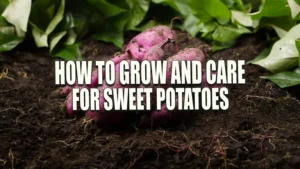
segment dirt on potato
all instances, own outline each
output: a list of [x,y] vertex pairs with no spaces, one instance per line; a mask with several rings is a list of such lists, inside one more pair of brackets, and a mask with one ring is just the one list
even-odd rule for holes
[[[93,122],[83,117],[71,117],[66,115],[65,97],[59,95],[57,87],[54,83],[54,59],[40,51],[29,51],[21,50],[8,53],[0,53],[0,168],[47,168],[51,169],[60,168],[97,168],[102,169],[129,168],[164,168],[168,169],[199,168],[254,169],[285,168],[296,169],[300,168],[300,102],[296,97],[296,90],[288,91],[280,88],[268,81],[259,78],[269,73],[256,65],[246,65],[246,84],[229,86],[230,109],[226,111],[204,111],[195,113],[193,120],[186,121],[178,125],[170,125],[152,129],[138,129],[132,125],[115,131],[109,131],[101,129]],[[238,60],[243,59],[247,61],[251,60],[261,52],[265,46],[263,36],[258,35],[254,36],[243,36],[235,47],[213,54],[210,59]],[[90,60],[106,60],[119,50],[111,45],[89,40],[85,40],[82,50],[83,56]],[[188,47],[197,47],[205,45],[199,39],[191,38],[184,33],[178,33],[181,48]]]

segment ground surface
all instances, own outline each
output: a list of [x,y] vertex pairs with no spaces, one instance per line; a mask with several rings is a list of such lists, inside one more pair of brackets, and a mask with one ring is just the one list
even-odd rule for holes
[[[223,112],[198,112],[194,119],[176,126],[170,126],[154,129],[137,129],[130,127],[117,131],[107,131],[97,128],[95,124],[89,123],[83,118],[69,117],[65,115],[64,97],[58,97],[54,82],[54,64],[50,57],[37,52],[31,53],[23,51],[11,53],[0,54],[1,71],[7,69],[8,73],[0,81],[0,168],[102,168],[214,168],[253,168],[257,169],[264,168],[300,168],[300,102],[295,98],[294,91],[290,92],[280,89],[270,82],[258,78],[268,72],[254,65],[246,65],[247,84],[235,86],[230,88],[230,110]],[[244,59],[248,61],[254,58],[264,47],[261,40],[261,36],[241,38],[237,46],[213,55],[213,59]],[[117,49],[109,45],[86,40],[82,53],[90,59],[107,58],[115,53]],[[190,46],[198,46],[202,44],[199,40],[189,38],[181,32],[180,37],[181,47]]]

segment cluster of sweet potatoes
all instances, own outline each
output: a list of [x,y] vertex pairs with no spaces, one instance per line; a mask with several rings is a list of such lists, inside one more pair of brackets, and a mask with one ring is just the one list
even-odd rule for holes
[[[155,26],[139,34],[132,39],[127,46],[124,53],[110,59],[115,63],[116,73],[116,83],[112,86],[106,85],[104,79],[104,84],[98,86],[98,72],[96,69],[93,73],[91,86],[67,86],[62,90],[61,94],[68,95],[66,103],[68,114],[73,115],[77,113],[72,110],[72,87],[87,88],[95,87],[99,89],[102,95],[100,97],[100,111],[95,112],[89,111],[85,114],[90,118],[96,120],[101,126],[105,127],[114,126],[122,123],[124,119],[133,118],[137,121],[137,125],[145,127],[149,126],[158,125],[171,121],[180,121],[183,117],[188,116],[187,112],[176,110],[177,109],[171,111],[167,110],[166,105],[163,105],[161,110],[154,110],[151,112],[129,112],[119,111],[113,112],[104,110],[104,104],[103,89],[108,88],[119,88],[130,87],[121,85],[118,80],[119,76],[119,63],[124,60],[128,61],[133,60],[139,61],[141,62],[145,60],[152,61],[167,60],[168,64],[167,73],[167,82],[171,77],[171,71],[172,61],[200,60],[203,64],[206,60],[205,55],[202,50],[195,48],[187,48],[180,51],[176,39],[176,35],[173,30],[166,26]],[[167,85],[162,86],[154,85],[143,86],[142,83],[139,87],[143,88],[146,87],[151,87],[155,92],[155,88],[160,87],[168,88],[173,86]]]

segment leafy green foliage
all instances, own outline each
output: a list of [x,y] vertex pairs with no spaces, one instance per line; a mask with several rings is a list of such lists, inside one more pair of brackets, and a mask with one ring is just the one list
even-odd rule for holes
[[[31,36],[34,38],[37,47],[49,47],[49,50],[52,55],[66,59],[71,59],[73,60],[80,56],[79,45],[75,44],[77,40],[89,33],[94,38],[101,41],[110,42],[121,48],[123,46],[124,38],[124,32],[128,30],[138,30],[137,26],[142,22],[149,8],[150,4],[149,0],[120,0],[116,1],[102,0],[90,0],[86,1],[78,0],[33,0],[31,6],[31,0],[4,0],[0,2],[0,11],[4,17],[3,21],[9,21],[10,23],[5,27],[1,26],[0,43],[0,51],[7,51],[13,49],[24,39],[24,35]],[[30,25],[30,32],[27,32],[27,25]],[[23,4],[26,8],[20,8]],[[8,30],[12,30],[8,35]],[[12,12],[17,10],[21,12]]]
[[[93,37],[94,39],[103,41],[107,42],[111,42],[116,46],[120,48],[123,46],[123,40],[124,42],[123,33],[124,29],[127,22],[126,21],[126,17],[127,17],[124,13],[123,15],[119,15],[114,17],[110,19],[102,26],[100,28],[102,31],[93,35]],[[114,24],[117,23],[118,23],[118,25]]]
[[[75,43],[71,45],[66,45],[66,44],[55,49],[55,51],[52,51],[51,54],[55,55],[55,56],[63,58],[67,60],[81,60],[82,56],[81,58],[80,49],[80,44],[76,43]],[[75,56],[77,57],[74,57]]]
[[[214,51],[225,49],[231,47],[236,44],[236,39],[242,35],[251,33],[261,28],[273,28],[281,38],[294,26],[297,24],[300,18],[299,11],[300,9],[299,0],[150,0],[89,0],[85,1],[79,0],[1,0],[0,5],[0,11],[6,24],[0,28],[1,37],[0,41],[3,46],[0,51],[6,51],[14,48],[25,39],[25,35],[34,38],[37,47],[48,47],[51,54],[66,59],[71,57],[68,55],[64,56],[63,53],[69,53],[70,48],[66,48],[67,52],[63,52],[64,47],[68,47],[80,41],[80,39],[86,35],[91,35],[94,39],[106,42],[111,43],[120,48],[124,45],[124,32],[133,30],[136,31],[141,31],[149,26],[149,20],[154,19],[156,23],[161,23],[166,24],[170,23],[172,18],[180,16],[183,22],[182,25],[176,25],[177,28],[181,28],[189,33],[194,37],[198,36],[211,42]],[[78,52],[72,59],[79,57]],[[58,55],[56,55],[57,51],[63,51]],[[21,12],[12,12],[16,10]]]
[[288,0],[289,5],[291,9],[292,17],[295,18],[300,12],[300,5],[294,0]]
[[298,51],[299,57],[298,56],[298,61],[299,65],[298,65],[300,69],[300,38],[296,40],[295,43],[296,47]]
[[258,12],[253,14],[252,17],[254,19],[260,19],[263,17],[273,17],[286,16],[290,16],[291,14],[291,12],[289,7],[287,4],[287,0],[265,0],[265,2],[262,6],[262,10],[261,10]]
[[[0,17],[0,52],[12,50],[14,48],[23,41],[24,37],[24,31],[26,31],[27,27],[27,22],[25,26],[25,22],[21,19],[28,20],[28,11],[26,10],[21,10],[21,12],[17,14],[15,14],[14,10],[16,10],[20,8],[20,6],[26,1],[14,1],[14,4],[10,3],[9,2],[8,0],[4,0],[0,2],[0,11],[2,14]],[[24,14],[24,16],[20,15]]]
[[229,10],[226,6],[225,4],[218,0],[188,0],[188,3],[192,9],[195,15],[198,18],[204,22],[206,22],[215,19],[221,24],[226,24],[230,21],[231,15],[230,11]]
[[269,55],[269,56],[264,59],[263,59],[253,63],[257,64],[275,73],[288,70],[296,66],[294,65],[297,64],[299,53],[297,49],[295,41],[300,38],[300,24],[291,29],[285,36],[275,43]]
[[278,73],[273,75],[267,76],[262,77],[262,78],[271,80],[272,81],[278,85],[279,87],[284,88],[293,86],[298,85],[300,85],[300,70],[298,69],[294,70],[296,71],[286,71]]
[[274,44],[268,56],[262,59],[256,58],[257,59],[251,63],[259,65],[269,70],[276,74],[268,76],[263,77],[272,81],[278,85],[283,88],[298,85],[300,80],[300,75],[299,71],[289,71],[292,69],[300,66],[300,43],[299,38],[300,40],[300,23],[294,27],[288,32],[278,41]]
[[125,29],[130,30],[135,30],[138,25],[142,22],[149,8],[150,4],[151,3],[147,0],[126,0],[127,4],[128,4],[129,8],[130,9],[128,13],[129,13],[129,18],[131,18],[132,19],[128,20],[127,28]]
[[110,3],[105,0],[88,0],[88,1],[91,5],[95,5],[99,10],[103,14],[104,14],[105,17],[110,17],[115,16],[125,11],[126,10],[119,7],[116,5]]
[[[31,0],[4,0],[0,2],[0,11],[12,11],[10,6],[18,6],[12,4],[27,5],[27,8],[21,9],[20,12],[7,15],[6,20],[10,22],[15,28],[15,34],[8,37],[20,36],[25,34],[30,35],[34,38],[37,47],[49,47],[50,52],[58,46],[71,45],[87,34],[91,35],[94,39],[112,43],[120,48],[123,46],[125,31],[133,30],[140,31],[147,28],[149,17],[145,16],[155,17],[156,22],[161,23],[166,23],[162,18],[171,18],[177,15],[184,17],[183,24],[179,27],[185,30],[195,37],[199,35],[206,40],[212,41],[214,51],[232,47],[235,43],[237,38],[243,34],[250,33],[257,27],[271,27],[277,31],[280,36],[286,31],[296,24],[291,16],[299,10],[297,1],[291,0],[263,0],[191,0],[152,0],[151,2],[148,0],[89,0],[85,1],[77,0],[32,0],[32,7]],[[151,11],[151,3],[169,7],[176,12]],[[283,21],[278,19],[280,17],[288,17],[292,18]],[[31,32],[27,32],[27,25],[31,27]],[[29,25],[28,22],[29,11],[30,12]],[[152,14],[158,12],[158,16]]]

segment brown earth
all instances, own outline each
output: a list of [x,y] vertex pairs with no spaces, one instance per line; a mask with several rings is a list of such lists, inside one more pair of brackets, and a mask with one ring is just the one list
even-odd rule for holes
[[[230,107],[229,111],[207,112],[197,112],[194,119],[175,126],[169,126],[153,129],[137,129],[131,126],[117,131],[110,131],[102,130],[85,118],[68,117],[64,105],[65,98],[58,95],[58,86],[54,86],[54,64],[53,59],[42,52],[21,50],[10,53],[0,54],[0,69],[2,76],[0,82],[0,168],[102,168],[199,168],[237,168],[241,169],[288,168],[300,168],[300,102],[296,98],[294,89],[290,92],[279,88],[271,82],[258,78],[269,73],[257,66],[251,65],[246,65],[246,84],[230,86]],[[264,40],[260,34],[254,37],[246,36],[241,38],[236,47],[212,55],[212,59],[252,60],[264,47]],[[83,55],[92,60],[107,58],[118,52],[116,48],[107,44],[86,40],[82,49]],[[192,39],[181,32],[179,36],[181,47],[202,45],[204,43],[196,39]]]

